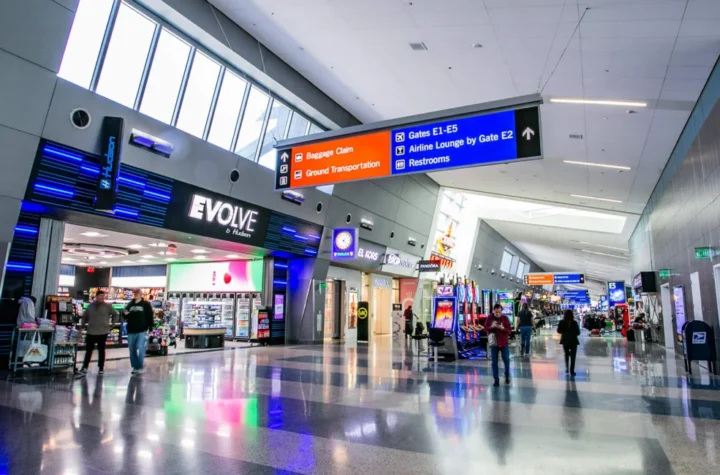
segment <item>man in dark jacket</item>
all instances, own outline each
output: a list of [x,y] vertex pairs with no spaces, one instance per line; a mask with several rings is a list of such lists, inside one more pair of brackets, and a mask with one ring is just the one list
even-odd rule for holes
[[128,341],[132,369],[132,374],[140,374],[144,372],[144,360],[147,337],[147,333],[154,325],[154,312],[150,303],[143,299],[141,289],[135,289],[133,292],[133,300],[125,306],[124,317],[127,325]]
[[489,348],[491,359],[491,364],[495,387],[499,386],[499,377],[498,356],[501,355],[504,363],[506,384],[510,384],[509,367],[509,337],[511,330],[511,325],[508,318],[502,314],[502,306],[499,304],[495,304],[493,310],[493,314],[486,319],[485,330],[490,341],[490,334],[494,335],[494,344],[489,344]]
[[521,311],[518,313],[519,327],[521,338],[521,356],[528,355],[530,351],[530,340],[534,325],[533,324],[533,316],[528,307],[527,303],[523,303]]
[[105,302],[105,292],[100,290],[96,293],[95,300],[87,308],[82,316],[83,325],[87,327],[86,332],[86,343],[85,356],[82,368],[79,372],[80,377],[86,375],[91,360],[94,347],[98,346],[98,362],[99,374],[104,374],[105,350],[108,335],[111,330],[111,323],[116,323],[119,319],[119,314],[109,303]]

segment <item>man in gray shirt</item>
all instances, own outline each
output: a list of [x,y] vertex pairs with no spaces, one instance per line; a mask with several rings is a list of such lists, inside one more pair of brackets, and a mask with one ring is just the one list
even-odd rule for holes
[[86,376],[94,348],[97,344],[99,356],[98,361],[99,373],[101,376],[104,372],[105,354],[105,349],[107,337],[111,330],[111,323],[115,323],[119,321],[119,314],[110,304],[105,302],[105,294],[102,290],[98,290],[94,302],[91,303],[82,315],[82,324],[87,327],[86,333],[86,351],[82,368],[79,373],[82,376]]

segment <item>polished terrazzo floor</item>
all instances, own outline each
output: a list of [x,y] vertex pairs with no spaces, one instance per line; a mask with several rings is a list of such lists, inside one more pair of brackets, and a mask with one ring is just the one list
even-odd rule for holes
[[364,474],[470,474],[493,473],[524,474],[720,474],[720,379],[697,369],[691,380],[684,378],[682,362],[658,346],[609,338],[582,338],[575,381],[567,380],[557,339],[549,333],[532,339],[532,357],[520,358],[513,347],[512,385],[493,388],[488,361],[431,364],[400,342],[380,337],[377,343],[350,348],[340,345],[257,348],[148,359],[148,372],[140,377],[130,377],[128,360],[109,361],[103,378],[93,373],[80,381],[64,375],[0,380],[0,474],[234,474],[241,473]]

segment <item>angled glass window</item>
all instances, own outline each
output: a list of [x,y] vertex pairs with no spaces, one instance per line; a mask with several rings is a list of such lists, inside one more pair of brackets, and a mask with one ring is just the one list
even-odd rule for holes
[[318,126],[314,124],[312,124],[309,131],[308,135],[311,135],[321,133],[323,132],[323,129],[322,129]]
[[316,187],[317,190],[327,194],[329,195],[333,195],[334,185],[322,185],[324,186],[320,186]]
[[523,261],[519,261],[518,268],[516,273],[516,277],[521,278],[525,275],[528,264]]
[[193,62],[177,123],[178,128],[202,139],[204,132],[221,69],[220,65],[204,54],[196,51]]
[[276,142],[284,139],[285,132],[290,118],[291,110],[286,106],[277,100],[274,100],[271,109],[260,153],[260,157],[258,163],[266,167],[274,170],[276,163],[276,154],[274,146]]
[[238,154],[250,160],[254,160],[258,147],[264,119],[269,103],[270,99],[268,95],[253,86],[250,92],[242,121],[235,151]]
[[80,0],[65,50],[58,76],[87,89],[90,85],[112,8],[113,0]]
[[507,251],[503,251],[503,255],[500,267],[500,270],[504,272],[510,272],[512,261],[514,257],[514,255]]
[[310,122],[298,113],[293,113],[287,138],[289,139],[297,137],[305,136]]
[[157,24],[123,2],[120,6],[96,91],[97,93],[128,107],[133,108],[156,25]]
[[222,84],[208,137],[208,141],[229,151],[231,146],[247,84],[247,82],[228,70],[226,68],[224,75]]
[[159,38],[140,107],[140,112],[168,124],[171,122],[189,55],[191,49],[190,45],[183,41],[174,34],[163,28]]

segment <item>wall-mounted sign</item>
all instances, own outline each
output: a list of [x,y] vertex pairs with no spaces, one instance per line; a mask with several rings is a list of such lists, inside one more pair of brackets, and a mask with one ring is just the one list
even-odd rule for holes
[[358,255],[358,228],[337,228],[333,230],[332,245],[332,253],[331,255],[333,260],[354,260]]
[[658,271],[658,275],[660,279],[668,279],[673,275],[672,270],[668,269],[662,269]]
[[367,342],[369,337],[369,319],[370,315],[369,310],[369,302],[358,302],[358,310],[357,314],[358,318],[357,325],[357,340]]
[[288,141],[289,145],[277,144],[276,189],[316,186],[358,180],[492,164],[531,158],[541,158],[539,106],[526,102],[515,109],[444,117],[429,122],[417,117],[407,118],[407,123],[393,127],[380,127],[375,131],[326,140],[305,145],[292,145],[299,140]]
[[708,259],[712,260],[712,259],[720,254],[720,249],[713,247],[705,246],[707,247],[696,247],[695,250],[696,259]]
[[441,266],[439,262],[430,260],[422,260],[418,262],[418,271],[422,273],[423,272],[441,272]]
[[436,291],[436,296],[441,297],[445,297],[454,296],[454,292],[455,290],[454,286],[450,285],[438,285]]
[[112,117],[106,116],[103,120],[101,131],[101,160],[94,208],[99,211],[114,212],[117,199],[118,179],[120,167],[124,122],[124,119],[120,117]]
[[608,282],[608,301],[610,306],[627,303],[625,289],[625,281],[618,281],[616,282]]
[[415,256],[395,249],[388,248],[385,253],[384,262],[382,269],[383,272],[385,272],[407,276],[413,276],[421,259],[419,256]]
[[354,329],[357,327],[358,313],[358,293],[356,289],[350,288],[348,291],[348,316],[347,325],[348,329]]
[[676,332],[680,340],[682,333],[682,328],[686,321],[685,306],[684,292],[684,288],[681,284],[673,287],[673,296],[675,312],[676,328]]
[[203,292],[262,292],[263,274],[263,260],[259,260],[245,261],[191,263],[170,264],[168,270],[168,292],[174,292],[190,291]]
[[358,259],[362,259],[375,262],[376,261],[380,261],[382,253],[378,252],[371,249],[367,249],[362,247],[359,247],[357,255]]
[[374,286],[377,287],[391,287],[392,285],[392,279],[390,278],[386,278],[376,277],[374,280]]

